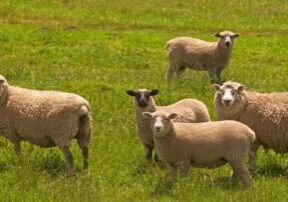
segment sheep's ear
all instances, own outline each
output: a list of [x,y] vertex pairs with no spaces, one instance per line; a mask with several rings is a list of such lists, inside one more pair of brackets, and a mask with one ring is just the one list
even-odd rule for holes
[[153,96],[158,94],[159,90],[155,89],[150,91],[150,95]]
[[4,84],[6,81],[5,79],[0,79],[0,85]]
[[232,37],[232,38],[236,38],[240,36],[240,34],[239,33],[235,33]]
[[128,95],[133,96],[135,96],[136,92],[132,90],[128,90],[126,91]]
[[212,85],[215,91],[219,91],[221,87],[219,84],[214,84]]
[[168,115],[168,119],[173,119],[177,117],[177,114],[176,113],[172,113]]
[[143,112],[142,114],[145,118],[149,118],[149,119],[153,118],[153,117],[152,113],[148,112]]
[[237,92],[242,92],[245,88],[245,86],[241,85],[237,88]]
[[217,36],[215,37],[220,38],[221,34],[220,36],[220,33],[215,33],[214,36]]

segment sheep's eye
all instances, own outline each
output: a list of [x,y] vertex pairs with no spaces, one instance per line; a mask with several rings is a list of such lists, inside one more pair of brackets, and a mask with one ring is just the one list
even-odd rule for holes
[[221,39],[225,39],[225,36],[220,36]]
[[235,92],[234,91],[230,94],[235,95]]
[[136,94],[135,96],[137,99],[141,97],[141,95],[140,94]]

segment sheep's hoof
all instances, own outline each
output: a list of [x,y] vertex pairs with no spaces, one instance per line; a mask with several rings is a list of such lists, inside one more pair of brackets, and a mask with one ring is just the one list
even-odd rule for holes
[[70,169],[68,169],[68,174],[67,172],[69,178],[70,177],[76,176],[76,172],[74,168]]
[[84,170],[87,170],[89,166],[88,162],[84,162],[83,167]]

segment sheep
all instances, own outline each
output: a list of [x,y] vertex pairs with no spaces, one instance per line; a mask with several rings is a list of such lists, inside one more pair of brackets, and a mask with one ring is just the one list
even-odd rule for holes
[[288,93],[262,93],[246,91],[244,86],[240,83],[228,81],[221,86],[217,84],[212,85],[216,91],[214,99],[215,110],[219,120],[235,120],[245,124],[255,131],[256,136],[256,140],[252,146],[249,156],[249,168],[252,172],[256,170],[256,165],[257,151],[259,146],[263,146],[266,152],[270,148],[279,153],[287,153],[288,151]]
[[[151,160],[152,158],[154,146],[153,138],[149,120],[142,116],[142,112],[153,112],[157,109],[161,109],[170,112],[176,112],[180,115],[173,121],[180,122],[203,122],[210,121],[210,117],[206,105],[200,101],[193,99],[184,99],[177,102],[173,104],[166,106],[156,106],[155,102],[153,98],[154,95],[158,94],[158,90],[139,89],[135,91],[133,90],[128,90],[127,93],[129,95],[135,97],[135,101],[134,106],[136,114],[136,127],[137,133],[140,139],[143,144],[146,151],[146,159]],[[159,160],[155,151],[154,159],[155,161]]]
[[69,174],[74,174],[73,156],[69,149],[72,139],[76,138],[81,149],[84,158],[83,165],[84,169],[88,168],[88,148],[91,138],[92,125],[91,124],[91,111],[89,103],[84,98],[74,94],[55,91],[40,91],[27,89],[9,85],[4,76],[0,75],[0,134],[11,141],[14,145],[14,149],[17,154],[21,153],[21,141],[25,140],[35,145],[43,147],[49,147],[58,146],[65,156],[67,169]]
[[225,121],[196,123],[178,123],[171,121],[178,115],[175,113],[170,113],[162,110],[158,110],[153,113],[147,112],[143,112],[143,116],[151,119],[151,129],[152,131],[156,149],[161,160],[167,163],[170,169],[172,179],[175,179],[177,173],[177,169],[179,169],[182,175],[186,176],[191,166],[194,167],[202,167],[215,168],[223,165],[227,163],[232,167],[233,171],[231,178],[232,182],[239,176],[245,188],[251,186],[251,179],[249,171],[243,164],[243,158],[248,154],[251,143],[255,140],[255,135],[253,131],[244,124],[234,121]]
[[177,76],[181,77],[187,67],[193,69],[201,71],[208,71],[211,81],[220,81],[221,73],[224,68],[226,68],[229,62],[233,47],[234,43],[234,38],[241,36],[237,33],[234,33],[230,31],[223,31],[214,35],[218,38],[218,42],[208,42],[194,38],[186,37],[179,37],[172,39],[167,42],[168,55],[169,65],[168,69],[166,73],[166,79],[171,80],[176,71]]

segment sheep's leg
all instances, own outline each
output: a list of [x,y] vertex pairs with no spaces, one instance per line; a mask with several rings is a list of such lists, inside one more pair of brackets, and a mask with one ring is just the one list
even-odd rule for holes
[[190,161],[183,161],[179,164],[179,168],[181,175],[181,176],[186,178],[188,175],[189,170],[191,166],[190,165]]
[[217,82],[217,74],[216,73],[217,69],[213,68],[208,68],[208,72],[209,76],[211,82]]
[[21,148],[21,144],[20,140],[16,141],[13,142],[14,146],[14,150],[17,155],[20,155],[22,150]]
[[79,136],[78,138],[77,136],[77,140],[78,144],[82,151],[83,159],[83,167],[84,169],[88,169],[89,164],[88,161],[88,144],[87,142],[83,136]]
[[250,187],[252,183],[249,171],[244,165],[242,161],[243,160],[235,160],[231,162],[229,162],[229,163],[233,170],[233,173],[231,177],[233,177],[232,180],[239,176],[240,179],[244,187]]
[[170,173],[170,180],[175,180],[177,176],[177,165],[172,163],[168,163],[168,165]]
[[62,151],[66,159],[66,164],[68,173],[71,175],[75,174],[75,170],[73,162],[73,156],[68,146],[63,146],[65,147],[60,147],[60,148]]
[[171,80],[175,71],[174,67],[171,65],[168,67],[168,69],[166,73],[166,80]]
[[185,71],[185,67],[183,66],[179,68],[176,73],[178,78],[182,78]]
[[19,155],[21,152],[21,143],[20,145],[21,140],[20,136],[15,132],[13,130],[7,129],[2,129],[1,132],[2,135],[13,143],[14,147],[14,150],[17,155]]
[[152,156],[154,147],[153,145],[145,144],[144,144],[146,155],[146,159],[148,160],[152,160]]
[[223,69],[219,68],[217,68],[216,71],[216,78],[218,82],[221,80],[221,74]]
[[154,160],[155,162],[159,162],[160,160],[159,159],[158,152],[157,154],[156,150],[154,150]]
[[259,147],[259,144],[255,141],[250,147],[248,155],[249,157],[249,170],[254,172],[255,170],[256,172],[256,165],[257,155],[257,151]]

